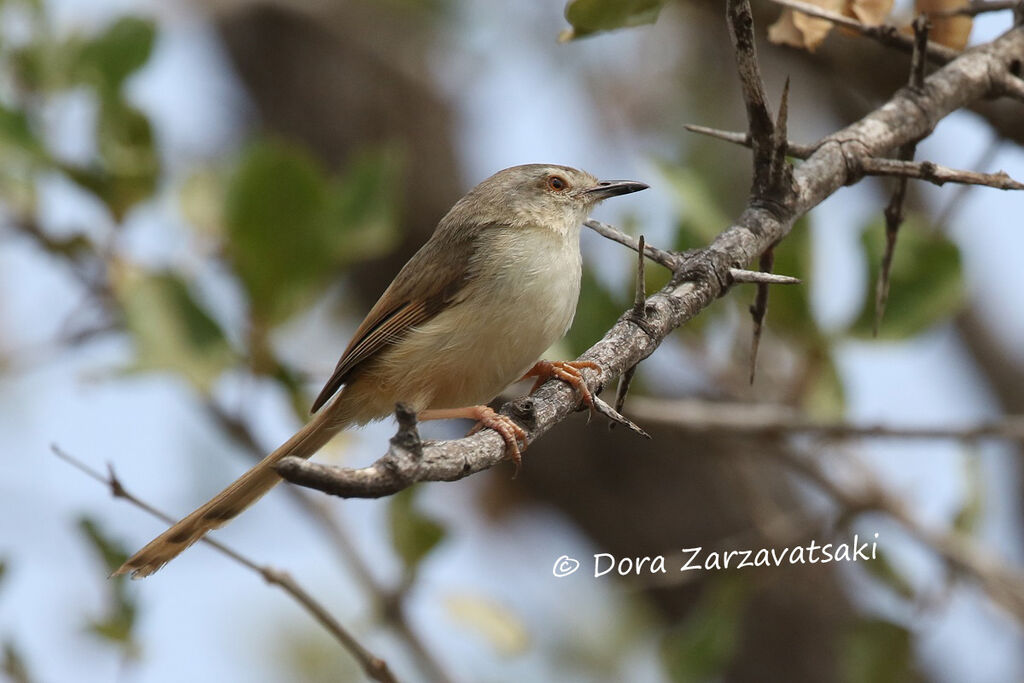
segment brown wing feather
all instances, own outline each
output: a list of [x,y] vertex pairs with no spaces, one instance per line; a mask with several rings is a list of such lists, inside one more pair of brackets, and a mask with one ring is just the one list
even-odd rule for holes
[[409,329],[433,318],[438,312],[457,299],[459,294],[471,277],[471,258],[476,241],[470,233],[457,237],[438,231],[405,265],[362,322],[341,357],[332,375],[314,402],[312,412],[319,410],[342,386],[356,367],[388,346],[400,340]]

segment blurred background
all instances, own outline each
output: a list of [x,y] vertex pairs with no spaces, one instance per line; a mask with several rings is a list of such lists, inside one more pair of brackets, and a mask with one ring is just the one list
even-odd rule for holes
[[[704,245],[743,209],[750,177],[748,151],[686,133],[683,123],[746,128],[721,2],[666,2],[654,24],[558,42],[568,25],[562,2],[434,0],[4,0],[0,9],[0,671],[12,681],[363,681],[354,660],[293,602],[249,571],[201,544],[146,582],[107,581],[109,569],[165,527],[54,455],[52,443],[103,474],[109,462],[126,489],[177,517],[207,499],[295,430],[361,317],[455,199],[492,172],[518,163],[553,162],[649,183],[652,190],[602,206],[595,216],[667,249]],[[776,271],[804,278],[805,286],[772,290],[755,382],[748,382],[754,289],[741,285],[675,334],[639,370],[624,412],[652,432],[649,442],[579,414],[531,446],[518,479],[504,466],[456,483],[422,485],[389,500],[341,501],[283,486],[216,536],[254,560],[289,571],[404,681],[1004,681],[1024,679],[1020,441],[970,437],[971,427],[1024,414],[1024,271],[1001,257],[1024,252],[1020,197],[996,190],[912,185],[879,337],[870,335],[890,182],[869,179],[836,194],[801,222],[776,250]],[[905,82],[908,58],[835,31],[815,53],[764,43],[759,50],[772,98],[791,76],[790,137],[809,143],[864,115]],[[917,156],[952,166],[1024,176],[1021,105],[992,102],[945,119]],[[576,323],[552,357],[572,358],[599,339],[632,301],[635,257],[587,230],[581,239],[586,268]],[[678,573],[684,547],[715,551],[850,542],[879,537],[876,561]],[[395,425],[389,420],[339,437],[318,459],[349,465],[368,464],[384,452]],[[667,557],[668,574],[593,577],[593,554]],[[1011,24],[1007,12],[976,19],[970,41],[989,41]],[[741,428],[765,405],[780,419],[761,432]],[[856,438],[859,429],[880,425],[905,431],[905,438]],[[563,555],[581,559],[580,572],[556,579],[552,566]],[[758,0],[754,8],[761,38],[779,10]],[[428,438],[458,437],[467,425],[429,424]],[[848,429],[824,433],[796,429],[802,418]],[[668,277],[650,264],[649,292]],[[945,429],[947,438],[917,438],[928,429]],[[622,3],[649,12],[662,2]]]

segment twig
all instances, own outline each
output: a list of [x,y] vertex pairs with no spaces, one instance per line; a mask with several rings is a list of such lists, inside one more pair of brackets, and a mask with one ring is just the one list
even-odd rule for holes
[[1024,184],[1015,180],[1003,171],[992,173],[985,173],[948,168],[929,161],[916,162],[897,159],[872,158],[864,160],[862,168],[865,175],[880,176],[894,176],[924,180],[939,186],[949,183],[984,186],[1005,190],[1024,190]]
[[[341,644],[358,662],[368,677],[383,683],[396,683],[396,679],[390,670],[386,661],[374,655],[362,645],[310,594],[297,583],[288,572],[257,563],[218,541],[206,536],[201,540],[238,563],[258,574],[268,583],[279,587],[293,598]],[[113,498],[123,499],[170,525],[177,521],[126,490],[116,475],[112,466],[108,465],[108,474],[105,476],[64,451],[56,445],[51,445],[51,449],[55,455],[91,478],[107,486]]]
[[[635,251],[640,251],[637,240],[609,225],[594,219],[588,219],[582,224],[604,237],[623,245]],[[663,250],[646,243],[643,248],[644,255],[649,259],[671,270],[675,270],[679,264],[679,257],[675,253]]]
[[[406,615],[405,598],[409,587],[404,585],[394,590],[381,584],[365,561],[345,528],[327,507],[298,487],[283,487],[299,506],[326,534],[335,549],[340,560],[347,566],[370,597],[382,619],[404,642],[417,659],[424,675],[437,683],[446,683],[452,680],[439,661],[430,651],[412,627]],[[215,401],[207,401],[206,407],[211,416],[257,460],[261,459],[265,453],[248,424],[223,410]]]
[[[684,128],[688,131],[704,135],[747,147],[751,146],[749,133],[727,131],[694,124],[684,124]],[[818,146],[807,145],[786,141],[786,154],[799,159],[805,159],[812,155]]]
[[[644,235],[639,235],[637,247],[637,269],[634,300],[632,315],[637,324],[641,324],[645,317],[646,293],[645,258],[644,253],[646,244]],[[632,365],[621,375],[617,386],[614,409],[618,412],[622,410],[632,381],[637,369],[637,365]],[[609,421],[609,430],[613,429],[617,422]]]
[[984,439],[995,439],[1024,444],[1024,416],[1009,416],[1002,419],[958,426],[946,425],[931,427],[898,426],[883,424],[856,424],[845,421],[827,421],[810,418],[795,409],[784,405],[723,402],[689,399],[656,399],[635,395],[630,402],[630,413],[648,423],[674,426],[688,431],[706,433],[744,434],[758,436],[807,435],[831,440],[875,438],[885,439],[978,441]]
[[816,452],[813,457],[801,457],[783,449],[772,452],[775,456],[842,506],[846,517],[872,512],[879,512],[893,519],[911,536],[940,556],[951,569],[974,580],[995,604],[1003,608],[1024,625],[1024,575],[1007,567],[963,534],[927,528],[910,515],[897,497],[887,491],[880,481],[865,470],[861,473],[868,478],[859,491],[850,491],[827,474]]
[[[648,421],[689,431],[723,432],[732,435],[785,435],[808,434],[830,438],[948,438],[971,441],[981,438],[996,438],[1024,442],[1024,415],[962,428],[897,428],[879,425],[861,426],[838,422],[811,421],[789,407],[758,404],[735,404],[688,400],[656,400],[635,396],[631,403],[633,411]],[[937,553],[951,568],[972,578],[997,603],[1024,624],[1024,576],[1004,566],[969,539],[960,534],[925,528],[908,513],[897,497],[888,492],[875,477],[871,477],[856,491],[840,484],[824,470],[818,450],[812,457],[798,457],[787,449],[765,449],[824,492],[843,508],[843,517],[849,517],[867,512],[880,512],[892,518],[913,537]]]
[[[897,181],[897,185],[884,212],[886,245],[882,259],[879,277],[876,285],[875,308],[873,323],[873,335],[877,337],[881,321],[884,315],[889,293],[891,268],[900,227],[904,220],[904,204],[907,186],[907,177],[901,176]],[[914,49],[911,65],[909,84],[912,91],[920,93],[923,87],[925,62],[924,53],[928,43],[927,39],[929,28],[927,20],[922,16],[915,19],[913,23],[914,35]],[[914,140],[903,144],[898,151],[898,161],[910,161],[914,156],[918,141]]]
[[1009,10],[1013,10],[1021,4],[1019,0],[971,0],[966,5],[946,9],[930,11],[926,13],[929,18],[946,18],[958,16],[968,16],[973,17],[984,13]]
[[[853,164],[859,167],[861,174],[872,176],[892,176],[919,179],[941,186],[947,183],[984,186],[1005,190],[1017,190],[1024,189],[1024,184],[1017,181],[1004,172],[986,173],[954,169],[928,161],[917,162],[879,157],[864,157],[853,160]],[[750,148],[749,134],[733,131],[728,131],[690,124],[683,126],[689,131]],[[821,145],[804,145],[787,141],[786,154],[799,159],[806,159]]]

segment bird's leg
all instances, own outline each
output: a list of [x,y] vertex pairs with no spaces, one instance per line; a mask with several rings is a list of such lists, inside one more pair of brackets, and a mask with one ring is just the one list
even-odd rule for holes
[[558,378],[570,384],[580,393],[583,402],[592,412],[594,408],[594,402],[592,394],[582,376],[581,369],[588,369],[601,370],[600,366],[596,363],[588,361],[541,361],[536,363],[521,379],[537,377],[530,391],[532,395],[544,382],[551,378]]
[[420,412],[417,417],[421,421],[440,419],[449,419],[464,418],[476,420],[476,425],[468,432],[467,436],[486,428],[494,429],[503,439],[506,447],[506,456],[512,460],[515,466],[515,472],[518,473],[522,461],[521,452],[518,442],[522,441],[525,449],[527,433],[509,417],[498,413],[486,405],[477,405],[462,408],[444,409],[431,409]]

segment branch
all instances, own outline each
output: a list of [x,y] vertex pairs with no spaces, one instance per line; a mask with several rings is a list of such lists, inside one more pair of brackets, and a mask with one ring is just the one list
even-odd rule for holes
[[985,13],[1009,10],[1013,10],[1020,6],[1020,0],[971,0],[966,5],[940,10],[930,11],[926,13],[929,18],[946,18],[958,16],[968,16],[973,17]]
[[[922,93],[897,92],[889,101],[860,120],[821,141],[807,160],[793,171],[793,195],[778,203],[751,202],[737,220],[704,249],[678,254],[669,252],[667,262],[674,264],[672,279],[663,289],[647,297],[643,326],[626,313],[579,359],[599,364],[601,371],[587,371],[591,389],[595,394],[632,366],[651,355],[671,332],[706,308],[730,285],[730,269],[744,266],[787,235],[796,220],[845,185],[858,179],[857,162],[865,157],[876,156],[927,135],[937,122],[953,111],[998,91],[1012,64],[1024,51],[1024,28],[1014,28],[988,44],[975,48],[928,76]],[[484,430],[467,438],[423,444],[419,455],[392,443],[387,453],[370,466],[359,468],[332,467],[293,460],[282,461],[277,471],[286,479],[298,482],[314,471],[324,474],[322,490],[348,497],[375,497],[389,495],[420,481],[454,481],[499,464],[504,459],[504,442],[494,431]],[[530,443],[580,408],[579,396],[565,383],[554,380],[546,382],[532,396],[505,404],[500,411],[516,420],[527,432]],[[645,246],[645,255],[653,259],[651,248]]]
[[[415,656],[425,677],[439,683],[447,683],[451,679],[439,661],[431,652],[412,627],[406,615],[405,599],[410,587],[404,583],[394,590],[384,585],[378,580],[343,526],[332,512],[305,491],[295,487],[284,487],[299,506],[316,523],[321,527],[337,552],[338,557],[349,569],[368,594],[381,618],[399,637]],[[254,460],[259,461],[266,452],[246,422],[227,412],[213,400],[206,402],[205,407],[212,418],[245,449]]]
[[784,405],[723,402],[689,399],[656,399],[638,396],[631,399],[630,414],[645,422],[675,427],[692,432],[760,436],[807,435],[831,440],[873,438],[923,440],[950,440],[973,442],[984,439],[995,439],[1024,444],[1024,415],[1010,416],[1001,419],[957,426],[947,425],[932,427],[897,426],[885,424],[854,424],[847,421],[827,421],[810,418],[799,411]]
[[[751,144],[749,133],[745,133],[721,130],[694,124],[684,124],[684,128],[689,131],[741,145],[749,148]],[[786,154],[799,159],[805,159],[812,155],[817,148],[816,146],[807,145],[786,141]]]
[[[884,211],[886,244],[876,285],[875,308],[873,320],[873,334],[876,338],[884,314],[889,295],[891,269],[899,232],[905,217],[904,204],[908,181],[907,177],[900,176],[889,203]],[[912,57],[909,82],[909,88],[914,92],[922,92],[926,62],[924,54],[928,41],[929,24],[924,17],[920,16],[913,21],[914,37],[914,49]],[[917,141],[913,140],[900,146],[897,153],[899,163],[909,163],[916,153]]]
[[[880,157],[865,157],[856,160],[862,174],[869,176],[890,176],[912,178],[927,181],[939,186],[949,183],[984,186],[1005,190],[1024,190],[1024,183],[1017,181],[1004,172],[986,173],[949,168],[930,161],[922,161],[918,162]],[[749,148],[751,145],[748,133],[721,130],[693,124],[685,124],[684,128],[692,132],[704,135]],[[786,145],[786,153],[794,158],[807,159],[817,150],[817,145],[805,145],[788,141]],[[632,245],[606,234],[605,236],[630,246]]]
[[[265,565],[260,565],[238,552],[205,535],[201,540],[243,566],[260,575],[267,583],[278,586],[295,600],[339,642],[358,662],[367,676],[382,683],[396,683],[397,680],[391,672],[386,661],[374,655],[362,645],[310,594],[297,583],[288,572]],[[126,490],[116,475],[112,466],[108,466],[107,477],[54,445],[50,447],[55,455],[93,479],[107,486],[112,497],[123,499],[168,524],[173,524],[176,520]]]
[[810,457],[800,457],[784,450],[774,452],[775,456],[842,506],[846,518],[870,512],[881,512],[895,521],[911,536],[940,556],[949,568],[974,580],[994,603],[1002,607],[1024,625],[1024,575],[1006,566],[964,534],[928,528],[923,525],[907,512],[899,497],[886,490],[879,480],[864,469],[861,474],[867,479],[858,491],[851,491],[841,485],[828,475],[816,454]]
[[1024,190],[1024,184],[1015,180],[1003,171],[992,173],[985,173],[948,168],[929,161],[916,162],[896,159],[880,158],[865,159],[862,169],[865,175],[878,176],[893,176],[919,179],[941,186],[948,182],[960,184],[985,186],[1003,190]]

